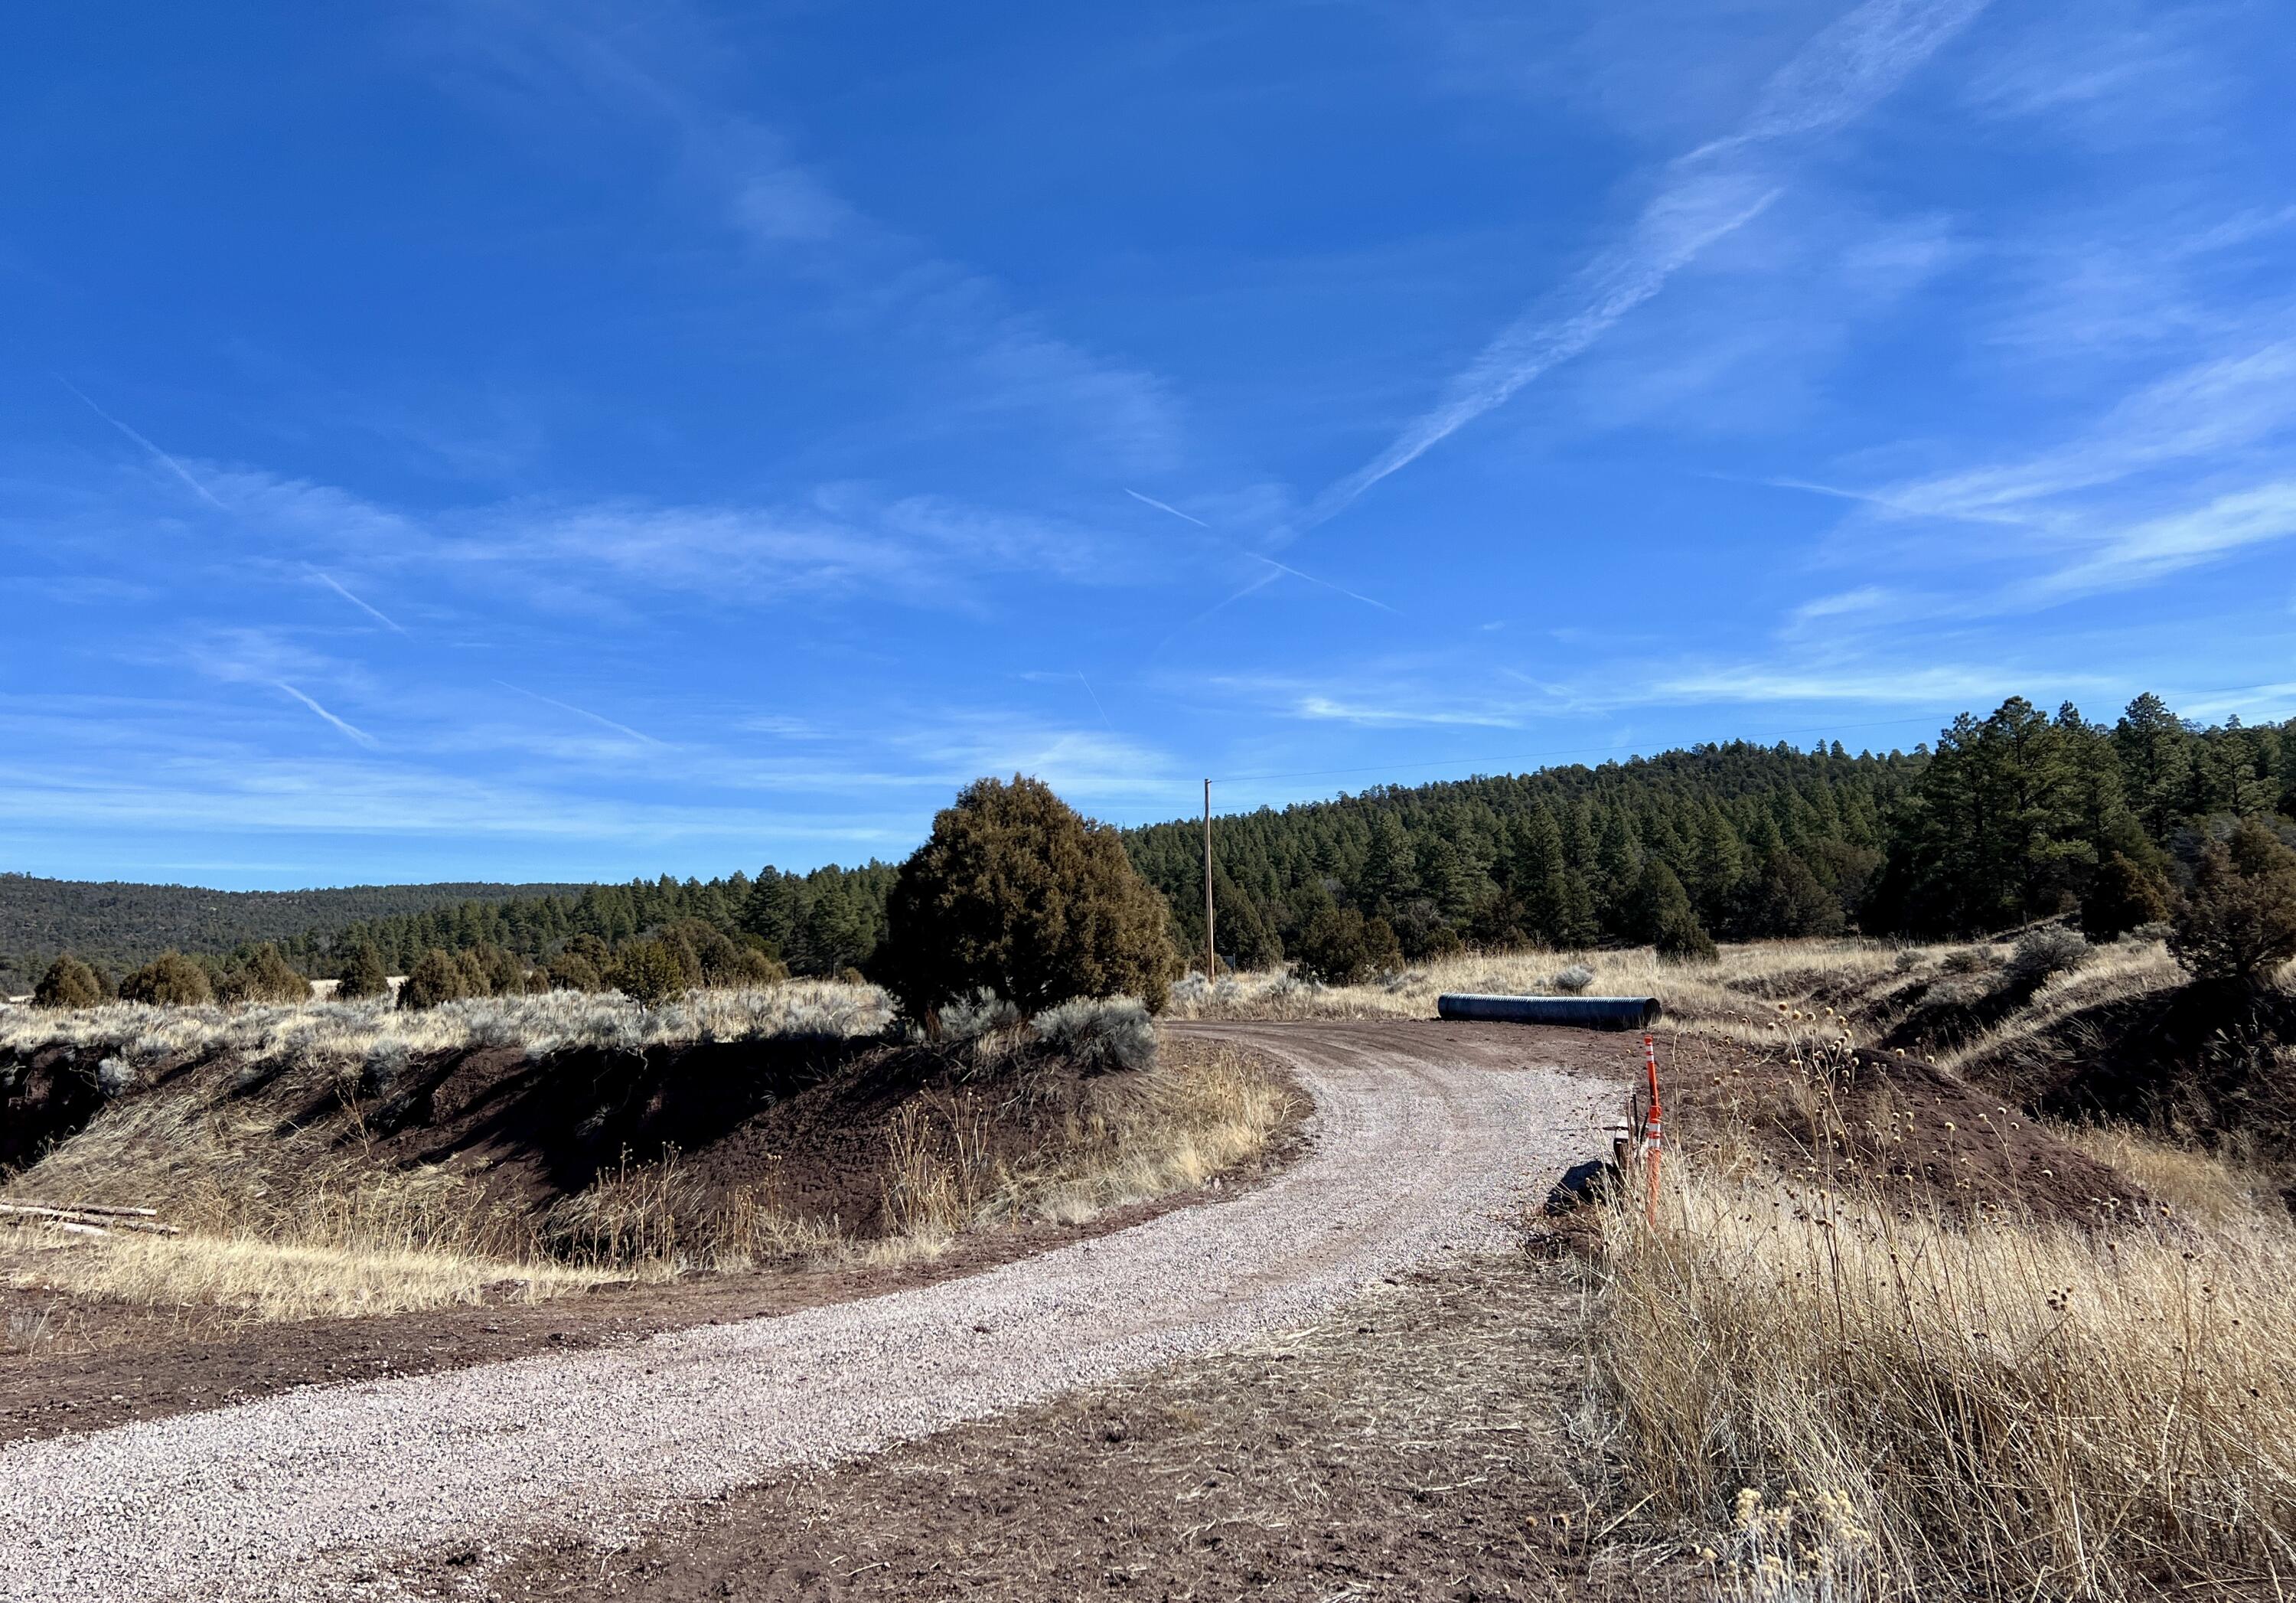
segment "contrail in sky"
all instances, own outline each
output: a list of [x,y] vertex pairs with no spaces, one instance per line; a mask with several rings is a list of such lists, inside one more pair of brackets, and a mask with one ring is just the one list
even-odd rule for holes
[[662,741],[587,710],[497,678],[494,682],[504,688],[592,721],[646,744],[660,746],[667,744]]
[[1165,503],[1127,488],[1126,494],[1151,506],[1201,528],[1211,528],[1209,523]]
[[[1286,574],[1330,590],[1378,609],[1400,615],[1397,609],[1386,604],[1299,570],[1255,552],[1245,551],[1245,555]],[[1153,498],[1128,489],[1125,492],[1135,498],[1197,526],[1217,533],[1210,523]],[[1272,581],[1263,578],[1213,607],[1212,612]],[[1211,614],[1209,611],[1196,620]]]
[[1675,160],[1627,240],[1603,251],[1492,341],[1474,363],[1453,378],[1441,402],[1408,425],[1382,454],[1329,488],[1307,512],[1302,527],[1313,527],[1335,515],[1369,489],[1559,364],[1576,357],[1712,244],[1757,218],[1785,191],[1784,177],[1740,157],[1757,146],[1836,130],[1864,113],[1889,94],[1982,10],[1988,0],[1866,0],[1821,31],[1772,80],[1743,127]]
[[356,606],[363,610],[396,632],[405,635],[407,631],[385,613],[349,590],[331,575],[322,571],[313,570],[313,576]]
[[331,711],[296,686],[283,680],[274,680],[274,685],[304,704],[312,711],[347,736],[362,744],[373,748],[380,744],[374,738]]
[[1116,735],[1112,723],[1089,680],[1081,670],[1078,670],[1077,676],[1086,690],[1103,720],[1111,736]]
[[1368,605],[1400,616],[1398,610],[1387,604],[1346,588],[1330,581],[1317,578],[1268,557],[1254,553],[1255,559],[1293,577],[1345,596]]
[[231,511],[175,458],[127,424],[108,413],[86,394],[60,375],[55,375],[59,382],[90,409],[129,440],[167,466],[196,494],[217,510],[227,514]]

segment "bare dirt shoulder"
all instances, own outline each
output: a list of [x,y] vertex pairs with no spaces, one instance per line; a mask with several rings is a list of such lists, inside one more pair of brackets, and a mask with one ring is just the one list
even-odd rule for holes
[[682,1512],[639,1544],[609,1551],[561,1538],[516,1551],[500,1566],[454,1550],[405,1580],[415,1595],[600,1603],[607,1599],[1045,1599],[1115,1594],[1161,1599],[1647,1599],[1694,1595],[1695,1574],[1671,1556],[1589,1541],[1608,1521],[1589,1518],[1594,1486],[1566,1427],[1575,1402],[1580,1289],[1571,1267],[1506,1254],[1472,1256],[1393,1278],[1313,1326],[955,1429],[851,1467],[767,1481]]
[[1286,1075],[1300,1111],[1261,1156],[1197,1189],[1111,1210],[1078,1226],[1037,1223],[962,1238],[938,1257],[877,1267],[842,1264],[615,1287],[538,1303],[508,1302],[389,1316],[251,1324],[219,1334],[186,1330],[180,1311],[121,1307],[35,1289],[0,1287],[0,1316],[13,1321],[50,1320],[83,1332],[95,1344],[93,1351],[0,1356],[0,1444],[234,1405],[305,1386],[439,1372],[554,1351],[629,1344],[668,1331],[770,1317],[930,1286],[1127,1229],[1180,1208],[1215,1204],[1244,1196],[1308,1151],[1307,1093]]

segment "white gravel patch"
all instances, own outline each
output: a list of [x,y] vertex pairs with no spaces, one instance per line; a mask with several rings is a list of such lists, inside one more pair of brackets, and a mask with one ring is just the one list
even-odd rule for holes
[[663,1508],[761,1479],[779,1469],[839,1459],[1314,1317],[1381,1276],[1450,1248],[1481,1249],[1505,1241],[1504,1214],[1570,1163],[1595,1153],[1616,1088],[1550,1069],[1471,1067],[1432,1040],[1418,1052],[1349,1025],[1218,1026],[1290,1062],[1316,1099],[1312,1153],[1271,1183],[1229,1204],[1174,1211],[1135,1229],[922,1289],[732,1325],[672,1332],[627,1348],[554,1353],[425,1377],[300,1390],[246,1405],[0,1449],[0,1597],[16,1600],[284,1598],[387,1591],[395,1560],[447,1545],[494,1550],[514,1533],[556,1526],[609,1542],[634,1534]]

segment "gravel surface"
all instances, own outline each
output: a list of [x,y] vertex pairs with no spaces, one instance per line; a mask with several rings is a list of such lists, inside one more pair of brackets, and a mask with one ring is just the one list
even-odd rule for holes
[[723,1492],[788,1466],[832,1461],[1315,1316],[1368,1281],[1447,1249],[1502,1245],[1506,1212],[1597,1147],[1617,1091],[1598,1079],[1522,1062],[1534,1038],[1505,1027],[1308,1023],[1191,1026],[1257,1046],[1288,1063],[1316,1099],[1312,1153],[1263,1188],[1219,1207],[1181,1210],[1127,1231],[920,1290],[768,1319],[671,1333],[628,1348],[547,1355],[406,1380],[304,1390],[241,1407],[16,1445],[0,1452],[0,1595],[11,1599],[309,1597],[390,1591],[394,1560],[416,1550],[467,1550],[477,1563],[514,1529],[562,1527],[611,1541],[668,1506]]

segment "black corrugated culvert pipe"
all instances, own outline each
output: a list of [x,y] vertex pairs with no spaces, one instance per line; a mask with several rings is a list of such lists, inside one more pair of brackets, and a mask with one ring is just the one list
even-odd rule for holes
[[1647,997],[1541,997],[1447,994],[1438,998],[1439,1015],[1445,1020],[1500,1021],[1622,1031],[1649,1029],[1663,1012],[1659,999]]

